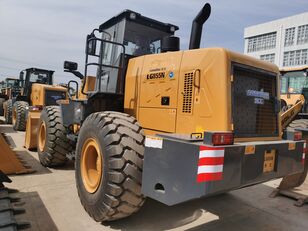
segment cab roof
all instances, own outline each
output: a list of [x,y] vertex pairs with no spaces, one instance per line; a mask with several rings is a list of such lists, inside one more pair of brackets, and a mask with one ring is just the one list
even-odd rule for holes
[[303,71],[308,70],[308,65],[307,65],[303,67],[293,67],[281,69],[280,70],[281,73],[289,72],[298,71]]
[[113,17],[102,24],[100,25],[99,30],[101,32],[109,28],[118,23],[122,20],[125,19],[131,21],[133,21],[139,24],[141,24],[145,26],[150,27],[169,33],[174,34],[175,31],[179,29],[179,27],[168,23],[164,23],[147,17],[140,15],[142,14],[127,9],[122,12],[116,16]]

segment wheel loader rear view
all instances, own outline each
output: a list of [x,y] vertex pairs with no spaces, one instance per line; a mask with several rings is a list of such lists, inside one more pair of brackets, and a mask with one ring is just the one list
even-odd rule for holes
[[[41,145],[38,151],[41,163],[45,166],[57,166],[65,163],[67,150],[75,150],[76,184],[81,202],[87,212],[95,221],[117,220],[131,215],[140,209],[147,196],[168,205],[174,205],[194,199],[213,195],[248,186],[296,173],[303,172],[304,144],[300,132],[294,131],[289,133],[289,139],[283,139],[280,114],[279,69],[274,65],[221,48],[212,48],[200,49],[200,43],[203,23],[209,18],[211,7],[206,3],[193,22],[189,50],[179,51],[179,38],[173,36],[178,27],[145,17],[135,12],[127,10],[107,21],[87,36],[85,75],[78,72],[76,63],[64,62],[65,70],[85,79],[80,91],[88,96],[82,100],[71,97],[69,102],[62,102],[61,106],[44,107],[40,120],[38,141]],[[94,91],[85,91],[87,76],[96,76]]]

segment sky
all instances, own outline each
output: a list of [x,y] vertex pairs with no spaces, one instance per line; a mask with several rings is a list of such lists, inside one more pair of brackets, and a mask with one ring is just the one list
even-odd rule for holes
[[[74,78],[71,74],[63,72],[63,60],[69,60],[78,62],[80,71],[84,71],[85,47],[86,35],[105,21],[118,14],[125,9],[130,9],[148,17],[164,22],[178,25],[181,29],[175,33],[181,38],[181,49],[187,49],[189,40],[192,20],[206,2],[202,0],[158,0],[152,1],[138,0],[31,0],[0,0],[0,80],[10,76],[18,77],[21,70],[30,67],[37,67],[51,70],[55,70],[55,83],[65,83]],[[212,7],[212,14],[204,26],[201,47],[224,47],[239,52],[243,52],[244,46],[243,32],[245,27],[301,13],[308,11],[308,0],[294,0],[290,1],[282,0],[208,0]]]

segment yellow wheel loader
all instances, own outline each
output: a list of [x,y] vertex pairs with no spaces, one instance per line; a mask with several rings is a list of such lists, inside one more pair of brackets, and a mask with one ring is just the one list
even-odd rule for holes
[[20,80],[23,84],[21,94],[15,98],[13,103],[12,120],[14,129],[22,131],[26,129],[26,123],[27,113],[30,106],[32,110],[39,111],[46,105],[56,105],[56,100],[66,99],[66,88],[58,86],[53,86],[53,75],[54,71],[47,70],[36,68],[29,68],[20,72]]
[[[64,62],[65,70],[79,76],[96,76],[95,87],[93,91],[86,92],[83,86],[80,91],[88,96],[83,101],[70,96],[69,102],[63,102],[58,109],[57,117],[63,122],[63,129],[59,135],[61,141],[63,134],[74,144],[75,156],[75,177],[79,198],[86,211],[95,221],[110,221],[130,216],[141,208],[147,196],[170,206],[201,197],[205,197],[256,184],[293,174],[303,172],[304,142],[299,131],[289,131],[284,137],[281,125],[279,75],[278,66],[221,48],[200,48],[200,44],[203,25],[210,15],[211,9],[210,4],[206,4],[193,21],[190,41],[189,50],[180,50],[178,37],[174,36],[177,26],[151,19],[133,11],[127,10],[105,22],[87,36],[85,70],[84,75],[77,71],[77,64],[72,62]],[[55,134],[49,132],[54,125],[51,114],[47,117],[41,117],[40,128],[44,131],[40,137],[43,149],[39,152],[40,162],[45,166],[63,165],[64,153],[50,151],[50,147],[61,149],[61,144],[53,142]],[[47,114],[51,108],[47,107],[42,111]]]
[[11,115],[12,111],[12,99],[20,94],[21,87],[21,83],[19,79],[13,78],[6,78],[3,82],[3,87],[1,88],[0,99],[0,116],[4,116],[5,117],[5,121],[7,124],[11,124],[12,123],[12,119]]

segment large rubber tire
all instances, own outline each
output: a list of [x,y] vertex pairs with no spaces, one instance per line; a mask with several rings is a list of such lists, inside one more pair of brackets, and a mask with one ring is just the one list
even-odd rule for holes
[[23,101],[16,101],[13,106],[12,113],[12,119],[13,129],[17,131],[25,131],[26,127],[27,118],[27,112],[29,105],[27,102]]
[[293,121],[288,125],[287,130],[293,131],[297,128],[308,128],[308,119],[298,119]]
[[12,122],[12,109],[13,105],[12,103],[12,99],[10,99],[6,101],[5,104],[6,104],[5,106],[6,108],[4,116],[5,116],[5,123],[7,124],[11,124]]
[[3,106],[5,105],[3,105],[5,101],[5,99],[4,98],[0,98],[0,116],[3,116],[4,114],[4,110]]
[[67,137],[67,132],[65,126],[64,128],[62,117],[59,106],[47,106],[42,110],[39,122],[37,140],[38,147],[37,150],[40,162],[43,166],[48,167],[52,167],[61,166],[65,164],[68,160],[66,155],[73,151],[73,145]]
[[[96,221],[100,222],[120,219],[131,215],[139,210],[143,204],[145,199],[141,193],[142,174],[144,147],[144,142],[145,138],[141,127],[135,118],[126,114],[114,112],[100,112],[91,114],[84,122],[80,130],[76,148],[75,175],[77,188],[79,197],[83,206],[90,216]],[[87,169],[87,172],[83,171],[83,160],[87,160],[86,152],[84,151],[84,147],[88,140],[94,140],[98,145],[99,152],[95,163],[97,168],[102,167],[96,172],[101,172],[101,177],[96,189],[92,192],[88,191],[85,175],[92,169]]]

